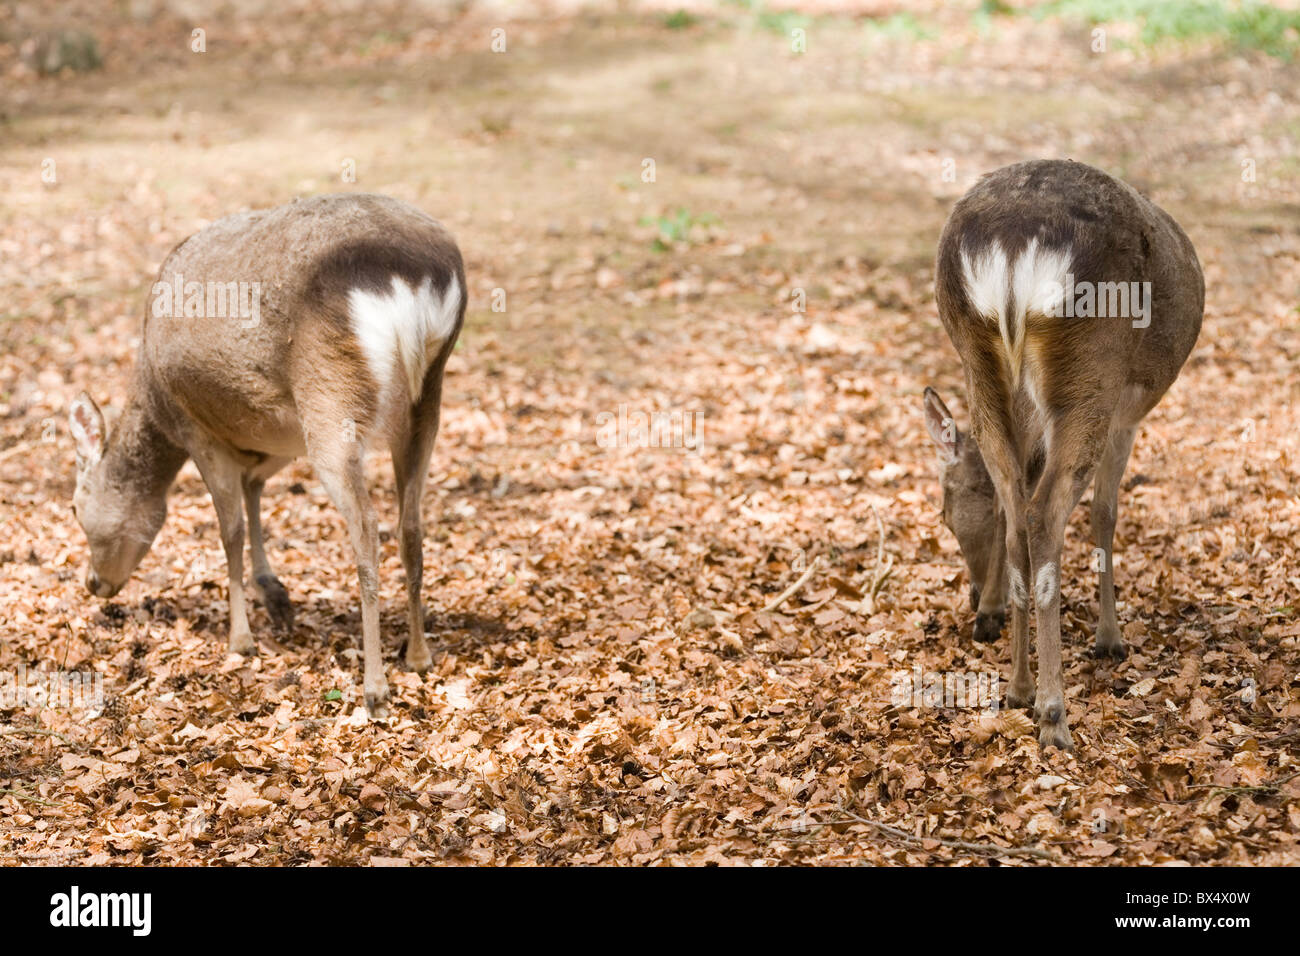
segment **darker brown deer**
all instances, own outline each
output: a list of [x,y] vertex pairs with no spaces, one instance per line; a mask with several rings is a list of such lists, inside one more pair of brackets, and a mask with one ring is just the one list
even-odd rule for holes
[[254,653],[243,586],[243,545],[248,528],[254,589],[279,627],[291,626],[294,614],[285,589],[267,563],[260,517],[260,497],[266,480],[296,457],[305,455],[347,523],[360,583],[365,702],[371,716],[383,715],[388,694],[379,633],[376,517],[362,468],[368,447],[388,448],[392,456],[400,513],[400,549],[407,580],[408,616],[407,665],[422,672],[430,663],[421,596],[423,568],[421,503],[428,463],[438,431],[443,373],[463,322],[466,301],[463,261],[454,240],[439,223],[408,204],[378,195],[350,194],[318,197],[220,220],[181,243],[164,261],[147,310],[132,390],[116,428],[109,434],[97,405],[83,392],[73,403],[69,415],[78,457],[74,510],[88,538],[91,559],[86,586],[100,598],[115,595],[148,551],[165,518],[167,493],[184,460],[193,458],[212,496],[229,570],[230,652]]
[[[1091,517],[1100,581],[1100,617],[1095,636],[1095,653],[1119,657],[1125,653],[1115,607],[1112,550],[1120,485],[1138,425],[1176,379],[1200,332],[1205,288],[1195,249],[1173,218],[1133,189],[1096,168],[1070,161],[1044,160],[1011,165],[986,176],[956,204],[943,232],[937,256],[936,297],[941,321],[962,360],[972,425],[970,437],[958,430],[938,394],[927,388],[924,402],[927,427],[940,451],[945,522],[954,531],[971,574],[977,640],[996,638],[1007,598],[1011,603],[1012,673],[1006,700],[1013,706],[1035,706],[1041,745],[1072,749],[1063,685],[1060,616],[1061,555],[1067,519],[1089,484],[1094,484]],[[1028,628],[1031,601],[1036,617],[1038,681],[1030,673]]]

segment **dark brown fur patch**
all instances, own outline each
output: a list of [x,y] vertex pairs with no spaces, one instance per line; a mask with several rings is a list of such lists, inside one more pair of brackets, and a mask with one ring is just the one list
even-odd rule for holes
[[[381,294],[391,291],[392,277],[397,276],[414,289],[430,278],[438,294],[444,294],[455,276],[462,293],[462,317],[467,298],[462,257],[455,243],[443,227],[431,218],[412,219],[392,216],[383,206],[376,205],[370,212],[374,221],[372,234],[350,238],[334,246],[318,258],[311,270],[304,291],[304,299],[309,306],[321,309],[324,314],[346,319],[347,296],[353,288]],[[368,197],[359,197],[355,201],[364,204]]]
[[[348,239],[318,257],[303,290],[303,303],[320,321],[303,323],[303,333],[308,342],[296,343],[295,356],[312,369],[322,369],[330,381],[309,389],[313,396],[308,403],[346,396],[347,412],[314,408],[315,415],[350,416],[360,425],[370,426],[377,411],[378,389],[351,326],[348,296],[355,289],[381,294],[390,293],[394,275],[415,289],[429,279],[440,295],[445,295],[454,277],[462,294],[455,328],[424,376],[422,395],[432,390],[435,408],[443,369],[463,322],[468,300],[462,256],[449,234],[434,220],[397,219],[376,208],[374,235]],[[425,417],[420,409],[428,403],[421,400],[413,411],[417,418]]]

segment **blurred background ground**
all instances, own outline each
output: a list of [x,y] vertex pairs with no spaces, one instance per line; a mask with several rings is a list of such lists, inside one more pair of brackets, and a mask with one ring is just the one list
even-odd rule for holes
[[[0,710],[0,857],[9,862],[376,862],[1295,863],[1300,812],[1297,588],[1300,118],[1296,5],[1077,0],[1048,3],[229,3],[0,3],[0,666],[102,672],[108,701],[101,710]],[[464,248],[471,290],[469,317],[446,381],[444,422],[427,496],[426,593],[437,664],[423,679],[399,671],[403,590],[388,462],[370,465],[384,534],[381,580],[394,716],[385,726],[361,720],[355,574],[341,521],[305,464],[283,471],[264,498],[271,558],[299,608],[295,633],[275,638],[257,608],[258,659],[225,659],[225,568],[208,494],[191,465],[180,474],[167,525],[127,589],[103,606],[82,589],[86,547],[69,509],[74,461],[63,417],[82,387],[115,412],[124,401],[146,293],[167,250],[215,217],[304,195],[354,189],[395,194],[445,220]],[[1115,666],[1086,656],[1097,612],[1085,507],[1074,515],[1064,569],[1067,682],[1077,753],[1044,755],[1015,714],[895,705],[889,679],[902,670],[1008,674],[1009,647],[975,645],[957,545],[939,521],[934,462],[919,410],[922,387],[934,383],[965,421],[959,364],[934,314],[932,252],[949,206],[983,171],[1040,155],[1100,165],[1151,195],[1186,227],[1208,280],[1205,329],[1181,379],[1144,425],[1128,472],[1116,542],[1121,621],[1134,653]],[[624,408],[699,417],[700,450],[603,447],[598,416]],[[758,612],[818,557],[818,570],[778,614]]]

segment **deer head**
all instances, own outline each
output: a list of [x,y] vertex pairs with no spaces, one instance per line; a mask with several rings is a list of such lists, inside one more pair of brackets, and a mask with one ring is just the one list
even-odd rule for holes
[[159,486],[148,466],[152,463],[130,453],[131,425],[126,415],[112,439],[108,439],[103,414],[91,398],[83,391],[73,402],[68,415],[76,449],[76,484],[73,503],[74,514],[87,536],[91,559],[86,579],[87,589],[100,598],[114,597],[149,550],[166,516],[166,492],[171,479]]
[[956,538],[970,577],[970,595],[972,610],[976,611],[975,640],[990,641],[997,639],[1005,619],[1005,549],[1004,532],[999,518],[995,488],[976,442],[958,428],[949,410],[934,390],[927,387],[924,394],[924,409],[927,429],[937,448],[943,497],[942,520]]

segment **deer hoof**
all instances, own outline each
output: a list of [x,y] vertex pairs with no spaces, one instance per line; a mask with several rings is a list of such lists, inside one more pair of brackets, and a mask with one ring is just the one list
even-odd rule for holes
[[1000,637],[1005,621],[1005,613],[998,613],[986,614],[980,613],[976,616],[973,636],[975,641],[981,643],[988,643],[996,641]]
[[1074,747],[1072,737],[1066,724],[1063,721],[1057,724],[1040,723],[1039,741],[1041,749],[1045,750],[1052,746],[1064,751],[1073,751]]
[[257,577],[255,581],[264,605],[276,630],[283,633],[291,632],[294,624],[294,609],[286,590],[275,575],[265,574]]
[[1093,650],[1093,657],[1100,659],[1106,659],[1123,660],[1127,655],[1127,650],[1118,633],[1107,633],[1099,628]]
[[427,641],[422,636],[418,642],[408,642],[405,657],[405,661],[408,668],[415,673],[422,674],[428,670],[432,663],[432,655],[428,647]]
[[1035,703],[1035,713],[1039,722],[1039,737],[1040,747],[1045,750],[1049,747],[1055,747],[1064,751],[1073,751],[1073,742],[1069,729],[1063,700],[1059,696],[1044,703]]
[[1032,705],[1035,697],[1036,689],[1032,681],[1023,686],[1017,686],[1014,682],[1009,686],[1006,696],[1007,706],[1014,708],[1027,708]]
[[249,632],[238,633],[232,633],[229,638],[228,645],[228,653],[237,654],[244,656],[253,656],[256,652],[256,644]]
[[368,716],[373,720],[385,719],[388,715],[387,703],[389,699],[389,689],[386,681],[382,681],[377,687],[370,687],[368,681],[364,696]]

